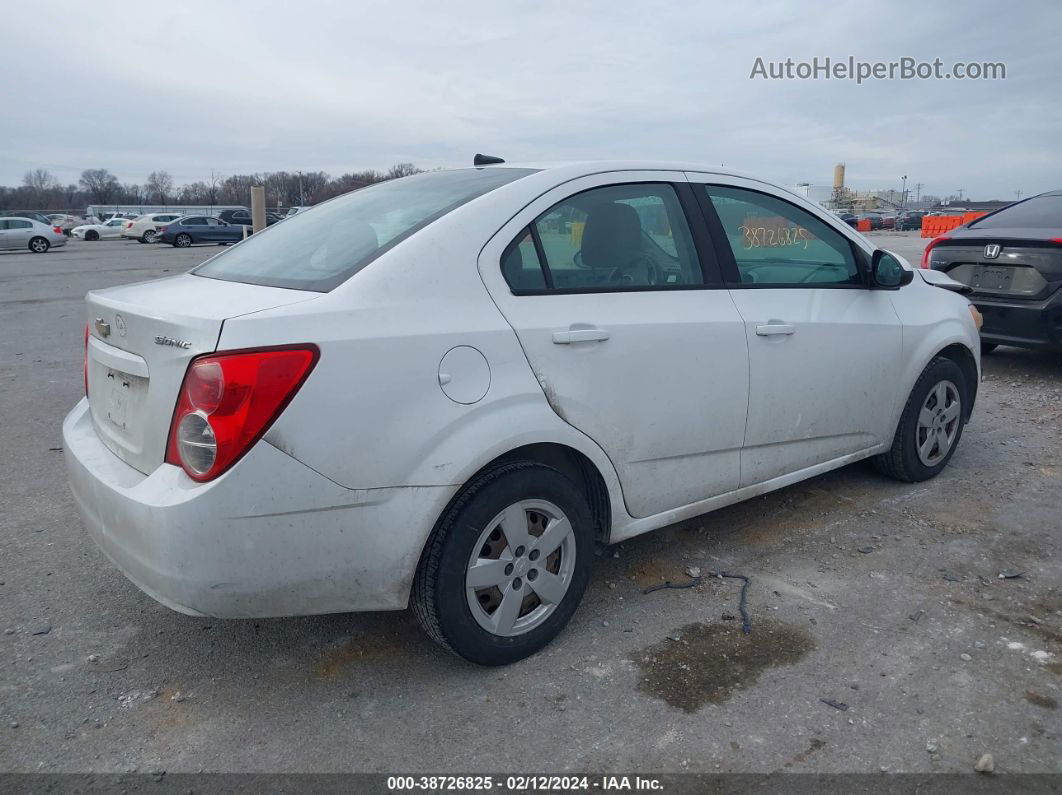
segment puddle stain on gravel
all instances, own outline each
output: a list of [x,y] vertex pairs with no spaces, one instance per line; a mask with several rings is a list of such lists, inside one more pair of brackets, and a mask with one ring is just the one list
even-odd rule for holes
[[1027,701],[1035,705],[1043,708],[1053,710],[1058,708],[1058,701],[1050,696],[1042,694],[1032,690],[1027,690],[1024,696]]
[[336,680],[347,674],[348,670],[359,663],[372,662],[395,662],[409,655],[409,640],[400,635],[366,633],[352,637],[340,645],[332,648],[325,652],[314,665],[314,673],[317,678],[327,680]]
[[641,670],[639,690],[687,713],[694,713],[706,703],[720,704],[730,698],[736,690],[753,686],[763,671],[776,666],[795,664],[816,646],[807,631],[761,618],[755,625],[751,634],[745,636],[739,628],[718,624],[690,623],[663,640],[628,656]]

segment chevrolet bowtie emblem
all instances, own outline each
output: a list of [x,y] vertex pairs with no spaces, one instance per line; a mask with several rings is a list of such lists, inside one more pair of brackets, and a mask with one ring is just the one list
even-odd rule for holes
[[103,318],[97,317],[95,320],[95,328],[97,333],[100,337],[105,338],[109,336],[111,332],[111,327],[109,323],[105,322]]

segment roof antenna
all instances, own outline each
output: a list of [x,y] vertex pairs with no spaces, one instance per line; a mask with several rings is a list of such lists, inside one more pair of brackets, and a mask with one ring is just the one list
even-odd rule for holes
[[505,162],[504,159],[498,157],[476,153],[474,156],[473,165],[477,167],[495,164],[500,164]]

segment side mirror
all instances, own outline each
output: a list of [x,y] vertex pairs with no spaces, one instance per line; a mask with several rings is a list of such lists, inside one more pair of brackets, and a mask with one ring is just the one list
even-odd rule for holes
[[904,268],[896,256],[883,249],[878,249],[873,253],[871,272],[873,286],[882,289],[897,289],[908,284],[913,280],[914,274],[912,270]]

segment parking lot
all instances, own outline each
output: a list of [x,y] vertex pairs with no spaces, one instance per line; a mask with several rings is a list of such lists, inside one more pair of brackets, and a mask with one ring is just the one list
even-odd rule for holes
[[[220,250],[76,240],[47,254],[0,254],[0,435],[5,507],[0,522],[0,769],[11,771],[499,771],[911,772],[969,771],[984,752],[992,753],[997,772],[1062,772],[1062,512],[1062,356],[1002,348],[987,358],[974,416],[950,465],[939,478],[913,486],[890,481],[859,464],[608,549],[598,561],[584,602],[564,634],[543,653],[504,669],[478,668],[446,654],[425,638],[409,613],[231,621],[187,617],[159,605],[128,582],[83,533],[68,489],[60,446],[62,417],[82,397],[83,296],[86,290],[180,273]],[[648,586],[684,581],[693,567],[747,574],[752,631],[741,634],[737,581],[714,579],[694,588],[643,593]],[[924,242],[914,233],[882,232],[870,236],[916,263]]]

